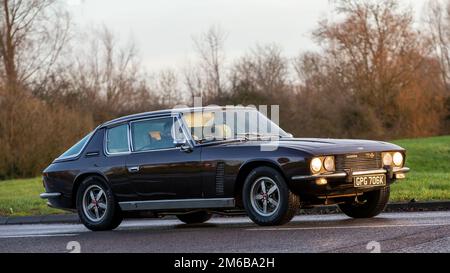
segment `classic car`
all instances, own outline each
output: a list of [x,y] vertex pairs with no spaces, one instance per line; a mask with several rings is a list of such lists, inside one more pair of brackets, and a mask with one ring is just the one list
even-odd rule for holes
[[175,109],[131,115],[102,124],[50,164],[43,173],[43,184],[46,190],[40,197],[48,200],[49,206],[62,209],[77,211],[83,224],[92,231],[111,230],[119,226],[123,218],[132,215],[152,215],[156,217],[174,215],[187,224],[208,222],[212,214],[246,213],[256,224],[264,226],[282,225],[288,223],[301,208],[306,209],[321,205],[338,205],[342,212],[353,218],[368,218],[376,216],[383,211],[389,199],[391,184],[404,178],[409,169],[405,166],[406,152],[403,148],[386,142],[361,140],[311,139],[296,138],[283,130],[255,108],[241,107]]

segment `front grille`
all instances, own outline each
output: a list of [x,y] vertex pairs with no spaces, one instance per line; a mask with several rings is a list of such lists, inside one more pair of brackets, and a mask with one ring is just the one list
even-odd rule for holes
[[363,153],[361,154],[354,154],[340,155],[336,156],[336,170],[339,171],[351,170],[354,171],[362,171],[378,169],[382,168],[382,161],[380,153]]

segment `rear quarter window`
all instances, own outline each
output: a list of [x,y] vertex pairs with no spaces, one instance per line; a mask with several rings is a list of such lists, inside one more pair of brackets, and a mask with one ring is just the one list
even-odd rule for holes
[[72,158],[77,156],[81,153],[83,149],[86,145],[90,139],[93,134],[93,132],[91,132],[82,139],[80,141],[70,148],[59,157],[58,159],[63,159]]
[[106,133],[106,149],[108,154],[116,154],[125,153],[129,152],[128,135],[128,126],[129,125],[126,124],[118,126],[117,127],[109,128]]

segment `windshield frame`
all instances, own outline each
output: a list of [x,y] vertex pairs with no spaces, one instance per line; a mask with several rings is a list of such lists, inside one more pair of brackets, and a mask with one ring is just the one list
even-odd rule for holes
[[[258,109],[250,107],[214,107],[210,108],[191,109],[188,111],[184,111],[180,112],[180,116],[179,120],[182,124],[186,132],[189,136],[191,143],[195,146],[212,145],[210,144],[223,143],[234,142],[238,141],[241,142],[257,140],[264,141],[277,141],[283,138],[292,138],[293,136],[287,132],[261,112]],[[274,126],[279,129],[277,134],[273,134],[267,133],[266,135],[252,132],[240,133],[234,132],[233,137],[227,138],[218,138],[210,139],[195,140],[193,135],[192,128],[195,128],[189,126],[186,120],[186,115],[192,114],[214,112],[221,112],[223,113],[229,111],[236,112],[240,111],[249,112],[256,112],[258,119],[260,115],[265,118],[268,122]],[[238,135],[245,135],[242,137],[238,137]]]

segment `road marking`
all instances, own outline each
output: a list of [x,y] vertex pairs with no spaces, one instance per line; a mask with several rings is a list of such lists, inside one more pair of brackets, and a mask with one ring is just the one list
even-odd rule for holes
[[66,237],[77,236],[77,234],[27,234],[25,235],[6,235],[4,236],[0,235],[0,239],[19,238],[30,238],[49,237]]
[[370,225],[348,226],[340,226],[318,227],[294,227],[266,228],[255,228],[245,229],[248,231],[279,231],[302,230],[313,230],[336,229],[352,229],[375,228],[387,228],[414,227],[422,227],[445,226],[450,226],[450,223],[445,223],[440,224],[411,224],[389,225]]

